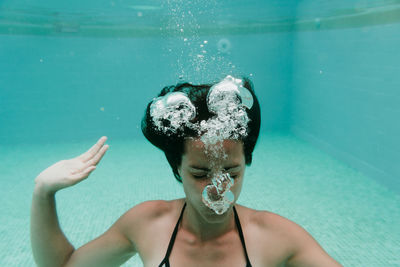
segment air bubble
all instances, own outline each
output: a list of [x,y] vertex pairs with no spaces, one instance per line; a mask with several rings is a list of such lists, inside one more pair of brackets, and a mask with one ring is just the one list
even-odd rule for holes
[[224,38],[223,38],[219,40],[217,44],[218,51],[222,53],[229,53],[231,48],[231,43],[228,39]]
[[211,209],[217,214],[220,215],[226,212],[234,201],[234,196],[230,189],[234,185],[234,181],[228,173],[222,173],[220,172],[215,175],[212,180],[212,184],[206,186],[202,193],[202,200],[205,205]]

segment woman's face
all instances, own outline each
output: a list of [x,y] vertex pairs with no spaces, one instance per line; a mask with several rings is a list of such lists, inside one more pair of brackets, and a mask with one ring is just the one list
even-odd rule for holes
[[202,193],[205,187],[212,183],[212,178],[217,174],[222,172],[230,174],[234,181],[234,185],[230,189],[234,195],[236,201],[240,194],[245,167],[245,159],[242,141],[232,140],[224,140],[222,144],[216,145],[220,156],[216,156],[212,146],[207,149],[204,143],[199,139],[186,139],[184,145],[184,152],[181,164],[178,170],[181,177],[186,197],[186,201],[190,203],[197,211],[202,216],[208,221],[217,221],[223,218],[227,213],[220,215],[216,215],[214,211],[207,207],[202,200]]

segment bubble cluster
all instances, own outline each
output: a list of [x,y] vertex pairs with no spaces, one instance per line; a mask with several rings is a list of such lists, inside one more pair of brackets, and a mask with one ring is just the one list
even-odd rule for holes
[[[208,145],[214,145],[217,143],[227,139],[239,139],[247,135],[247,127],[249,120],[245,108],[252,108],[252,96],[248,90],[242,86],[242,80],[233,77],[228,75],[225,79],[211,88],[207,97],[207,101],[208,109],[216,115],[205,121],[201,121],[200,124],[199,130],[202,142]],[[251,100],[248,98],[250,94]]]
[[216,214],[220,215],[226,212],[234,201],[234,196],[230,189],[234,184],[234,180],[230,177],[229,173],[219,173],[212,178],[212,184],[206,186],[203,191],[202,196],[202,200],[205,205],[211,209],[215,211]]
[[211,118],[206,121],[201,121],[199,128],[199,132],[203,134],[200,137],[201,141],[207,146],[212,145],[216,145],[217,143],[227,139],[239,139],[247,135],[247,126],[249,119],[245,110],[241,107],[237,108],[238,107],[227,109],[218,113],[218,115]]
[[[207,1],[199,0],[192,0],[188,1],[182,0],[168,0],[163,2],[163,7],[168,13],[168,18],[166,19],[162,34],[168,41],[165,55],[169,59],[164,62],[170,62],[170,67],[173,77],[183,75],[186,81],[200,82],[207,80],[217,79],[224,75],[241,73],[240,69],[232,65],[231,42],[226,36],[221,38],[224,40],[219,44],[219,38],[215,38],[212,33],[218,33],[219,29],[214,25],[218,25],[219,18],[215,12],[224,6],[221,1],[211,0]],[[169,52],[168,47],[174,47],[173,53]]]
[[179,92],[173,92],[165,95],[165,96],[154,99],[150,107],[150,115],[152,118],[154,124],[158,130],[163,132],[167,134],[176,134],[178,129],[182,129],[183,126],[189,124],[190,120],[194,118],[196,114],[195,108],[186,95],[186,94]]

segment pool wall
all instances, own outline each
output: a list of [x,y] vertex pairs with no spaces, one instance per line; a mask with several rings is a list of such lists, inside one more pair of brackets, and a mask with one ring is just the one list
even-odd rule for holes
[[[339,24],[348,17],[336,18],[337,25],[327,19],[315,20],[315,29],[293,31],[293,62],[290,104],[291,130],[297,135],[307,140],[355,168],[376,179],[400,193],[400,165],[396,163],[400,158],[400,63],[400,34],[400,22],[378,24],[396,14],[400,19],[400,8],[382,9],[383,14],[366,11],[358,15],[359,20],[353,22],[352,27],[344,28]],[[297,7],[298,17],[305,17],[307,12],[315,9],[320,1],[303,1]],[[366,13],[370,18],[366,21],[361,21]]]

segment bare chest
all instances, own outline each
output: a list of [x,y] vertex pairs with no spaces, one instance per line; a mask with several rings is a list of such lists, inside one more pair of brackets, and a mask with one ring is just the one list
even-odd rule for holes
[[[172,267],[190,266],[209,267],[214,266],[223,267],[246,267],[246,256],[244,247],[237,232],[233,232],[224,238],[207,243],[201,244],[191,243],[186,236],[182,232],[178,232],[170,254],[167,259]],[[288,256],[283,247],[277,242],[262,242],[260,237],[249,233],[245,238],[245,245],[251,265],[254,267],[260,266],[271,267],[285,266],[284,264]],[[149,238],[146,246],[143,246],[139,253],[144,264],[147,267],[159,266],[161,262],[165,259],[170,239],[170,234],[156,235],[160,238]]]
[[220,240],[216,240],[200,244],[195,242],[191,242],[182,234],[178,234],[172,248],[170,255],[166,255],[168,245],[166,243],[164,247],[150,253],[151,257],[147,257],[142,258],[145,266],[158,266],[166,256],[172,267],[189,266],[200,266],[205,267],[218,266],[223,267],[227,266],[232,267],[246,267],[246,262],[245,253],[240,241],[239,237],[235,238],[231,236]]

